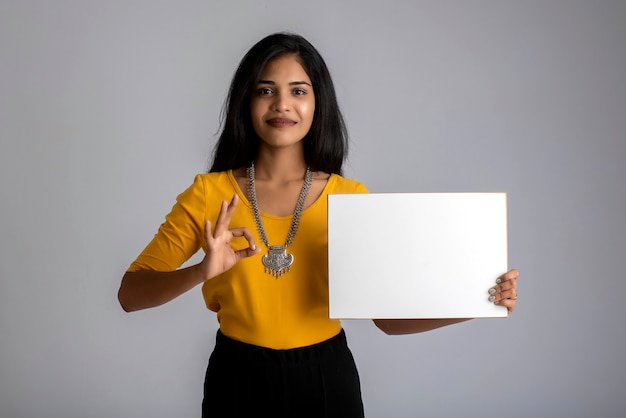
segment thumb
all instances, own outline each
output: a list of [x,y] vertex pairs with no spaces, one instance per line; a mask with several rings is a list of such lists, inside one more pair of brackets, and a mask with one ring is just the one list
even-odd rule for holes
[[261,252],[261,251],[260,247],[256,246],[255,248],[251,248],[249,247],[235,252],[236,255],[239,260],[253,256]]
[[213,238],[211,232],[211,221],[208,219],[206,219],[205,222],[204,236],[207,243]]

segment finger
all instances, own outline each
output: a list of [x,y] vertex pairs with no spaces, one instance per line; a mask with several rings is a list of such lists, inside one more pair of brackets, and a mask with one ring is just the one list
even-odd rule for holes
[[241,259],[249,257],[258,254],[261,250],[261,249],[257,247],[253,249],[249,247],[241,250],[235,251],[235,253],[238,259]]
[[517,299],[517,292],[514,290],[507,290],[509,291],[505,291],[496,293],[489,291],[490,295],[488,299],[491,302],[497,302],[508,299],[515,300]]
[[239,227],[241,228],[233,228],[230,230],[234,238],[235,237],[242,237],[246,239],[249,245],[249,247],[252,251],[256,251],[257,249],[254,238],[252,234],[248,228],[244,227]]
[[516,300],[510,299],[506,299],[504,300],[495,302],[495,304],[501,306],[505,306],[507,309],[509,314],[513,312],[516,306]]
[[224,230],[228,229],[228,222],[226,218],[227,216],[226,211],[227,213],[227,203],[224,199],[221,203],[220,210],[215,225],[215,229],[212,236],[217,236],[221,234]]
[[228,216],[232,216],[233,213],[239,201],[239,198],[237,194],[233,194],[231,201],[228,206],[227,211]]
[[218,239],[218,235],[211,232],[211,224],[210,220],[205,220],[205,229],[204,234],[207,246],[214,249],[224,244],[222,242],[229,242],[233,236],[231,232],[227,230],[222,233],[219,237],[219,242]]
[[497,302],[494,303],[497,305],[506,307],[507,311],[510,313],[514,311],[517,304],[517,302],[512,299],[505,299],[505,300]]
[[226,231],[229,227],[230,222],[234,211],[237,205],[239,199],[236,193],[229,204],[226,200],[222,201],[220,210],[216,224],[214,233],[214,237],[220,235]]
[[514,280],[509,280],[493,286],[493,287],[489,289],[490,295],[494,293],[490,290],[493,289],[497,292],[497,293],[509,290],[514,289],[518,286],[516,286],[516,281]]
[[205,226],[204,235],[206,243],[209,244],[213,241],[213,236],[211,232],[211,223],[209,219],[205,220]]
[[493,302],[505,299],[515,299],[517,296],[517,290],[516,281],[512,280],[494,286],[488,289],[489,301]]
[[519,276],[519,271],[516,269],[512,269],[498,277],[496,280],[496,283],[500,284],[504,282],[516,280]]

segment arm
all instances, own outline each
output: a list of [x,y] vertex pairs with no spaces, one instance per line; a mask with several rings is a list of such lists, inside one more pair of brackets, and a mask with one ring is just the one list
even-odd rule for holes
[[166,303],[186,292],[204,281],[199,264],[187,268],[169,272],[164,272],[143,270],[134,272],[128,272],[124,274],[118,293],[118,299],[124,311],[129,312],[155,307]]
[[[373,319],[376,326],[388,335],[398,335],[418,333],[470,320],[471,318],[453,318],[449,319]],[[488,292],[490,301],[497,305],[507,307],[509,314],[513,311],[516,305],[517,295],[516,283],[519,273],[515,268],[503,274],[496,279],[496,285],[490,288]]]
[[[229,228],[231,218],[239,199],[235,194],[230,204],[223,200],[213,235],[211,231],[211,224],[209,220],[205,220],[205,229],[204,233],[207,246],[207,251],[201,263],[183,269],[167,272],[143,270],[134,272],[128,272],[123,276],[118,295],[118,299],[123,309],[128,312],[158,306],[170,301],[191,289],[199,284],[211,279],[229,269],[241,259],[257,254],[261,250],[255,246],[252,235],[247,228]],[[250,247],[237,251],[231,247],[230,242],[233,237],[245,237]]]
[[431,330],[445,326],[454,324],[470,320],[471,318],[461,318],[459,319],[374,319],[373,321],[377,327],[387,334],[390,335],[401,335],[418,333]]

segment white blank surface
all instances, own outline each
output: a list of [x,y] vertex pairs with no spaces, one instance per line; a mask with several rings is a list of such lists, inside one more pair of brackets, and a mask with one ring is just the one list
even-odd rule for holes
[[329,195],[328,200],[328,232],[330,318],[434,318],[507,317],[507,310],[488,301],[488,289],[495,284],[495,279],[507,270],[507,214],[505,193],[394,193],[390,194],[361,194]]

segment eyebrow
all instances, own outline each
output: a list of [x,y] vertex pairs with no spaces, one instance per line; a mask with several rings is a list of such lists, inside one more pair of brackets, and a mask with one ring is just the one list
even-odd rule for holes
[[[288,85],[292,86],[299,85],[306,85],[311,86],[311,84],[305,81],[293,81],[288,83]],[[277,84],[273,81],[269,80],[260,80],[259,79],[258,84],[266,84],[271,85],[275,85]]]

